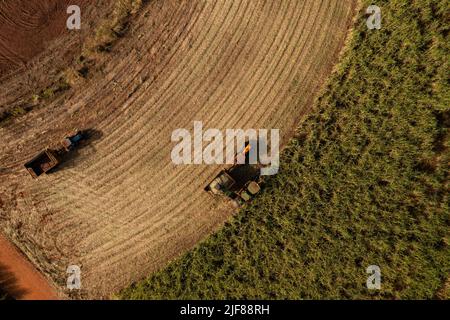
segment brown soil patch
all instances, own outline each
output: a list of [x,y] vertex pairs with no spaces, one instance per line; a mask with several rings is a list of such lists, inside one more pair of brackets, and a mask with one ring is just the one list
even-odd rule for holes
[[66,27],[66,21],[68,16],[66,12],[68,6],[72,4],[76,4],[80,6],[81,10],[85,11],[88,0],[79,0],[75,1],[65,0],[42,0],[38,1],[20,0],[6,0],[0,2],[0,75],[25,65],[31,59],[44,50],[50,41],[66,33],[70,32]]

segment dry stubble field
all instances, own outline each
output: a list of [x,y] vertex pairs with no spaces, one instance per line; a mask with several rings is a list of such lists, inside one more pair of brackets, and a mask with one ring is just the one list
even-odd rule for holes
[[[83,298],[107,298],[114,292],[154,271],[193,246],[223,224],[235,210],[229,203],[214,200],[202,188],[221,170],[221,166],[174,166],[170,160],[172,130],[179,128],[191,129],[195,120],[203,121],[205,128],[279,128],[284,142],[288,139],[311,105],[336,62],[343,47],[356,9],[356,1],[330,0],[279,0],[265,1],[241,0],[193,1],[155,0],[146,4],[134,19],[125,37],[118,42],[104,68],[83,83],[69,90],[44,107],[31,112],[0,129],[1,148],[0,225],[3,232],[12,239],[49,279],[62,288],[65,283],[67,265],[76,264],[82,267]],[[64,54],[76,54],[77,42],[84,39],[69,33],[52,41],[48,49],[31,59],[29,68],[17,69],[0,78],[0,109],[19,101],[36,86],[45,82],[45,74],[51,74],[52,67],[65,65]],[[92,129],[99,133],[55,173],[33,181],[21,165],[47,145],[54,143],[72,128]],[[95,8],[87,8],[86,25],[94,29],[96,11],[110,8],[106,0]]]

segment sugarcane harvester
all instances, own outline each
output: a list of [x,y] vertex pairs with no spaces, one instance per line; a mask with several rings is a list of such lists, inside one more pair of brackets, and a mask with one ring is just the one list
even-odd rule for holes
[[76,148],[83,139],[83,135],[81,131],[79,131],[71,135],[65,137],[60,143],[55,146],[51,148],[47,148],[40,153],[24,165],[27,170],[33,178],[37,178],[43,174],[46,173],[55,168],[62,162],[63,158],[75,148]]
[[229,197],[234,200],[239,204],[240,204],[250,201],[261,189],[262,178],[260,172],[261,166],[258,164],[249,164],[248,160],[251,147],[251,143],[246,143],[244,150],[242,152],[246,160],[244,164],[236,163],[239,155],[236,155],[234,165],[228,169],[221,171],[216,177],[205,189],[213,195],[224,195]]

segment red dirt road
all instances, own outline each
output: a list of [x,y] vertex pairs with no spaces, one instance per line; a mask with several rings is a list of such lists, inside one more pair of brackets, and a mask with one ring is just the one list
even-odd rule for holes
[[0,283],[7,288],[5,288],[14,298],[22,300],[54,300],[59,299],[56,290],[50,286],[48,282],[18,250],[6,239],[0,234]]

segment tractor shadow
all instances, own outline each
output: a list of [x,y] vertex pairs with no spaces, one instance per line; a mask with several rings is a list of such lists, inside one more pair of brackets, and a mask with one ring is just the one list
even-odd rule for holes
[[81,131],[82,136],[82,140],[77,144],[77,146],[62,156],[60,164],[56,167],[48,172],[46,174],[53,174],[53,173],[71,169],[79,165],[81,156],[85,156],[88,154],[96,152],[94,145],[94,143],[98,141],[103,137],[103,133],[101,131],[94,129],[87,129]]

